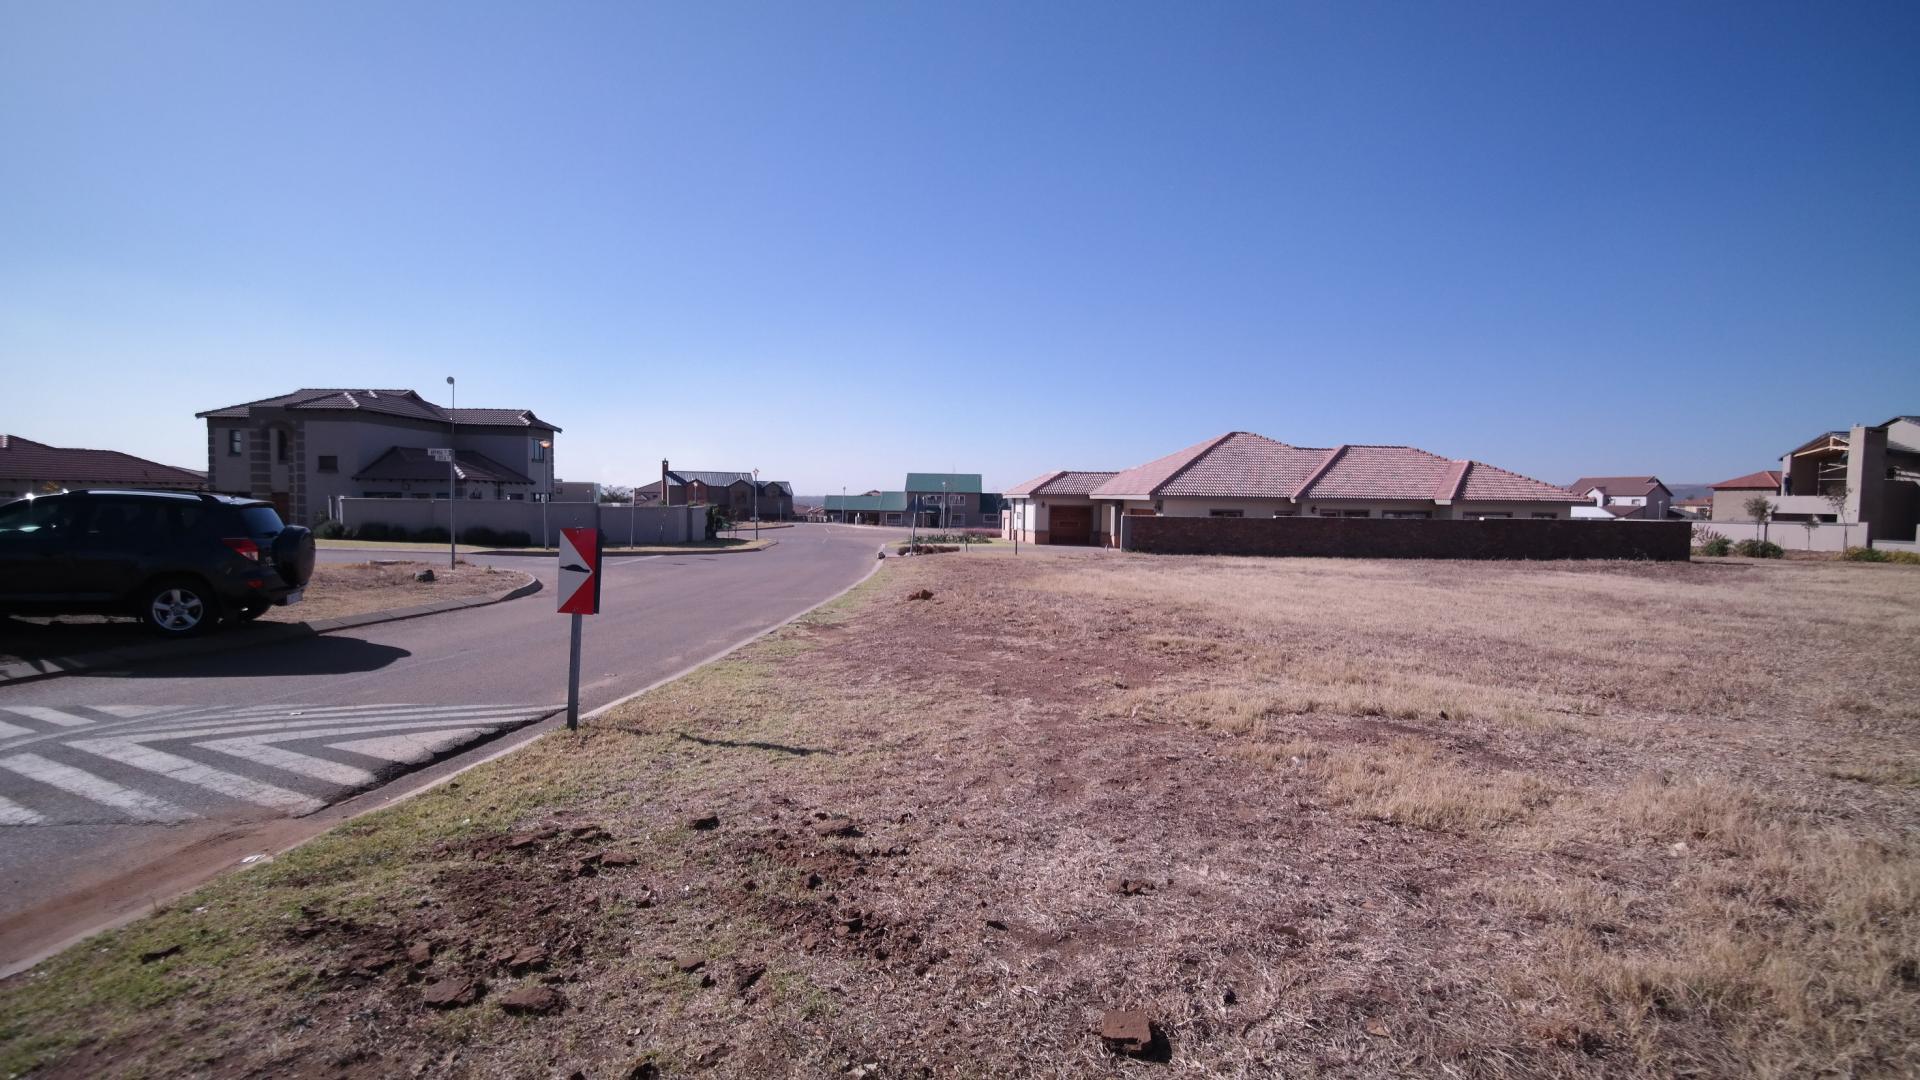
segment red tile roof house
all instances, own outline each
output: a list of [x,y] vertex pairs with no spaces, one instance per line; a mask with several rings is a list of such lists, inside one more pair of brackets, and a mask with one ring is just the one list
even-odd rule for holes
[[[1307,516],[1458,519],[1519,518],[1569,519],[1572,507],[1588,501],[1571,491],[1476,461],[1450,459],[1408,446],[1343,445],[1330,448],[1297,447],[1256,434],[1236,431],[1212,438],[1156,460],[1106,477],[1085,491],[1094,516],[1090,528],[1092,543],[1114,546],[1120,516],[1249,517]],[[1080,487],[1089,473],[1057,473],[1037,478],[1008,491],[1014,525],[1037,543],[1050,542],[1059,530],[1050,484]]]
[[199,413],[207,424],[210,490],[271,500],[290,521],[310,524],[329,518],[337,497],[448,498],[448,466],[427,455],[429,448],[454,448],[456,496],[467,499],[544,501],[554,492],[554,441],[560,429],[524,409],[444,408],[407,389],[302,389],[292,393]]
[[125,488],[206,491],[207,478],[199,473],[154,462],[117,451],[55,447],[13,435],[0,435],[0,501],[69,489],[98,488]]
[[1611,477],[1582,477],[1568,488],[1591,501],[1591,505],[1574,507],[1573,516],[1581,518],[1655,520],[1666,520],[1673,493],[1655,476],[1615,476]]

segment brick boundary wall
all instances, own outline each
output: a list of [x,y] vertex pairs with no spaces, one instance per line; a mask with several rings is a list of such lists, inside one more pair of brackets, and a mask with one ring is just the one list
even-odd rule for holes
[[1211,518],[1142,516],[1126,518],[1126,549],[1145,553],[1320,557],[1457,559],[1616,559],[1686,561],[1691,556],[1691,523],[1682,521],[1454,520],[1327,518]]

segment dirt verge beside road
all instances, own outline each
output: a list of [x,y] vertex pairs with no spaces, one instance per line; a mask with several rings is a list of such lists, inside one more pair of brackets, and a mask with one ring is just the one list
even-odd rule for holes
[[[1911,838],[1920,819],[1920,581],[1857,567],[1395,563],[1146,558],[1087,552],[1026,560],[912,559],[739,654],[390,811],[372,816],[0,985],[0,1072],[45,1066],[43,1075],[636,1075],[1109,1076],[1135,1054],[1194,1074],[1762,1076],[1908,1074],[1920,1065],[1920,865]],[[1819,623],[1820,634],[1778,633],[1782,618]]]

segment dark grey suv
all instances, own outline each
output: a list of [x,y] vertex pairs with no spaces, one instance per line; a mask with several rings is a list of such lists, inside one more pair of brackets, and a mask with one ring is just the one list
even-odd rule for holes
[[133,615],[166,636],[190,636],[226,621],[251,620],[278,604],[297,603],[312,572],[316,549],[307,528],[285,525],[271,503],[242,498],[177,492],[87,490],[17,500],[0,507],[0,614],[103,613]]

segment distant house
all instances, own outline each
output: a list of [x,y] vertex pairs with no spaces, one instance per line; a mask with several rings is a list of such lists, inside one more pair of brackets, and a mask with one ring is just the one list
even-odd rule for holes
[[1573,516],[1583,518],[1665,520],[1672,503],[1672,492],[1655,476],[1614,476],[1610,477],[1582,477],[1568,488],[1591,501],[1591,505],[1573,507]]
[[940,529],[998,528],[1002,519],[1003,498],[999,493],[983,492],[981,474],[909,472],[902,490],[889,491],[871,490],[861,495],[827,496],[814,517],[822,521]]
[[[1736,521],[1745,522],[1754,520],[1744,505],[1755,495],[1772,497],[1779,494],[1783,484],[1783,474],[1778,471],[1767,470],[1747,474],[1712,485],[1710,520],[1723,522]],[[1826,515],[1815,520],[1838,520],[1830,505]]]
[[[554,490],[554,442],[561,429],[524,409],[444,408],[407,389],[302,389],[295,392],[198,413],[207,422],[209,490],[271,500],[289,520],[302,523],[328,519],[338,497],[546,500]],[[453,468],[428,453],[445,447],[454,450]]]
[[[1133,468],[1113,474],[1084,492],[1093,514],[1090,530],[1092,543],[1117,545],[1121,516],[1226,517],[1349,517],[1487,519],[1504,518],[1567,519],[1584,498],[1568,490],[1477,461],[1450,459],[1408,446],[1343,445],[1329,448],[1298,447],[1252,433],[1233,431]],[[1044,531],[1050,542],[1078,542],[1077,522],[1068,541],[1055,500],[1066,506],[1066,489],[1085,486],[1090,473],[1049,473],[1008,492],[1010,526],[1035,539]],[[1049,493],[1053,484],[1061,485],[1059,496]]]
[[0,500],[71,489],[94,488],[129,488],[198,491],[207,489],[206,475],[190,470],[166,465],[117,451],[55,447],[14,435],[0,434]]
[[904,492],[912,508],[918,511],[921,527],[946,529],[997,527],[1000,523],[1000,495],[982,491],[982,474],[909,472],[906,477]]
[[555,481],[552,498],[556,502],[576,502],[599,503],[602,487],[599,482],[583,481]]
[[904,491],[879,491],[875,490],[860,495],[826,496],[818,513],[821,520],[852,524],[902,526],[907,525],[908,499]]
[[763,520],[787,520],[794,516],[792,486],[786,481],[756,480],[752,472],[674,469],[662,460],[662,479],[633,489],[637,505],[711,505],[723,507],[734,520],[748,520],[756,514]]
[[1710,520],[1712,509],[1712,499],[1709,495],[1676,500],[1671,505],[1671,510],[1683,517],[1696,520]]

